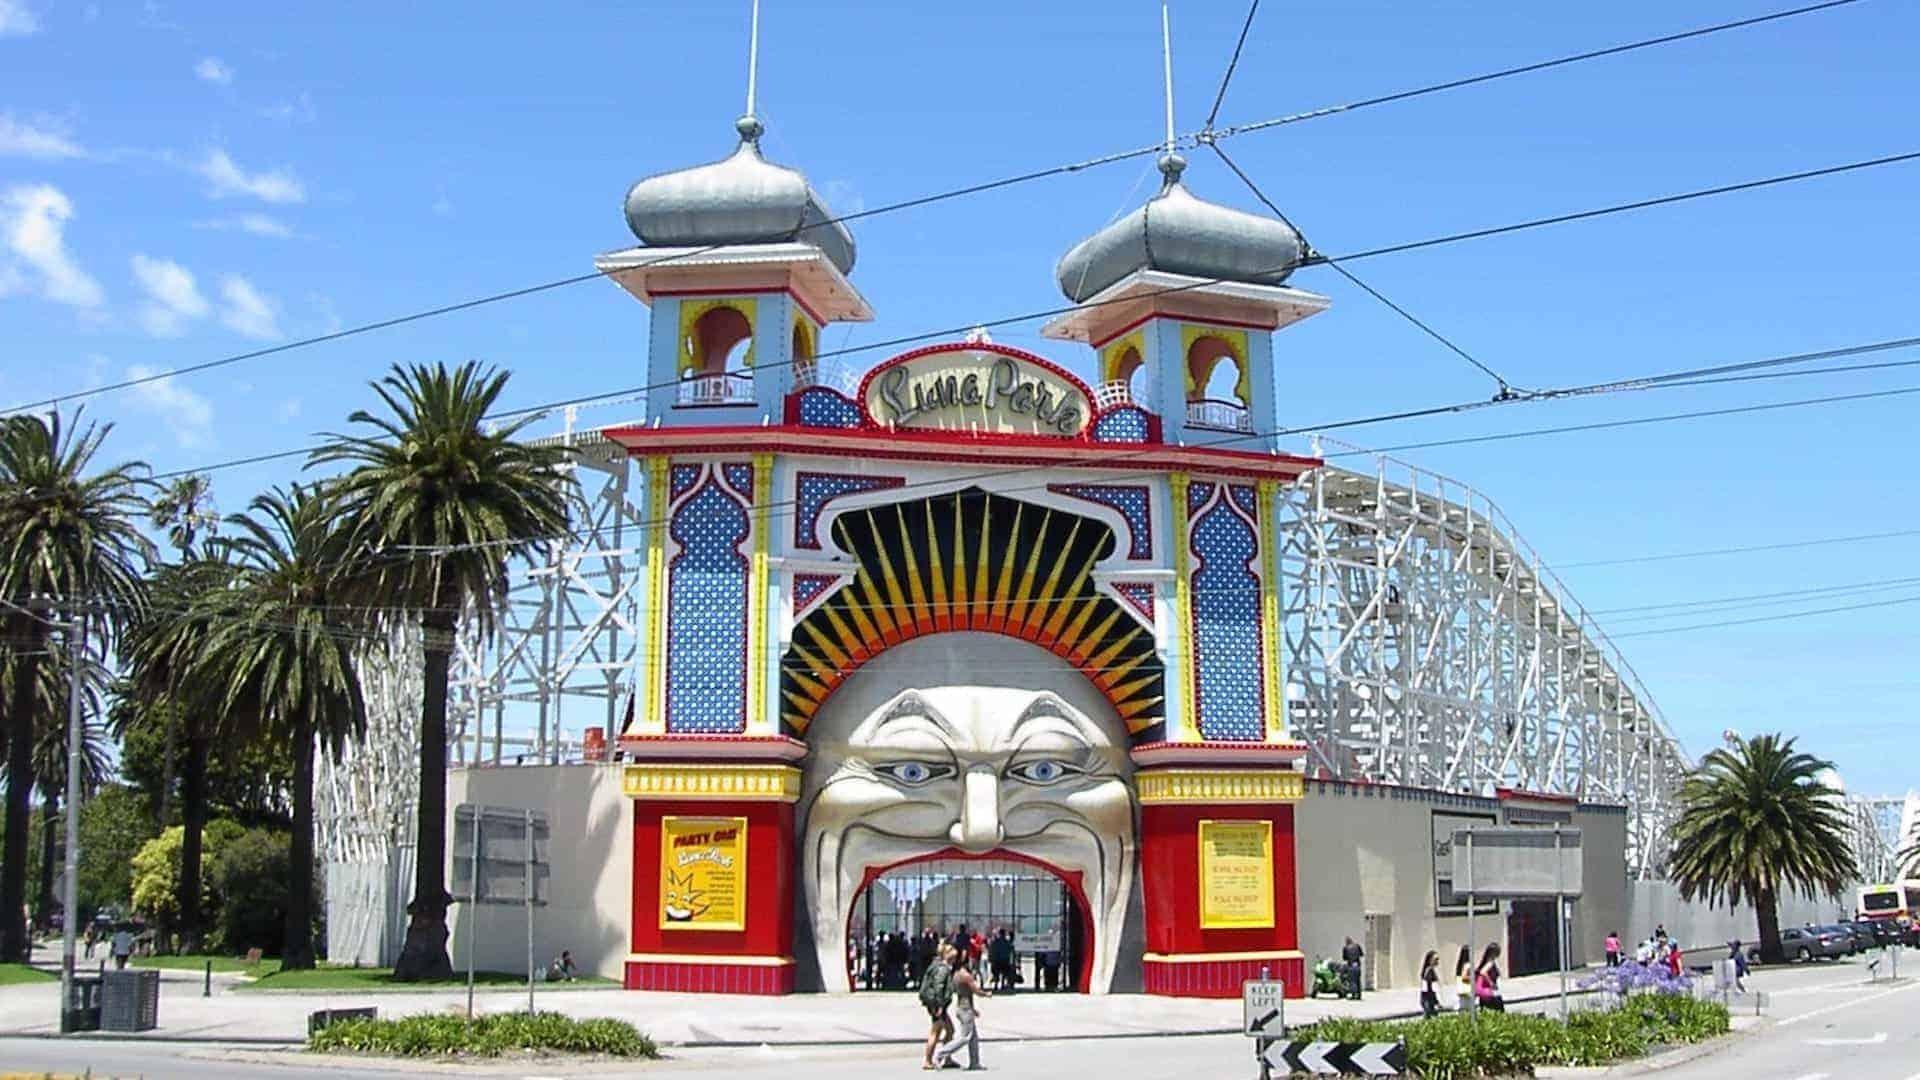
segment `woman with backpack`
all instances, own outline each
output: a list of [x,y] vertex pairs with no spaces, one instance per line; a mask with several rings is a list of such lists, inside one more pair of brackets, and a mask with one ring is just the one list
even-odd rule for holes
[[951,944],[942,943],[939,947],[931,963],[922,977],[918,992],[920,1002],[926,1010],[931,1022],[931,1028],[926,1043],[922,1069],[929,1070],[939,1069],[934,1060],[935,1051],[954,1033],[948,1010],[953,995],[952,966],[956,951]]
[[933,1064],[939,1068],[956,1068],[954,1057],[963,1046],[967,1049],[969,1058],[968,1070],[981,1071],[975,997],[992,997],[974,974],[974,963],[970,955],[962,953],[952,958],[953,1006],[951,1016],[952,1036],[933,1053]]

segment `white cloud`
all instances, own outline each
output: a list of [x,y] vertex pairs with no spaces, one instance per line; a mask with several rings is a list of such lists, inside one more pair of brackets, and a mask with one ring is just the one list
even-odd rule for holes
[[223,149],[212,150],[198,169],[211,185],[210,195],[216,198],[237,195],[253,197],[269,203],[283,204],[304,202],[306,196],[304,187],[290,169],[284,168],[248,174]]
[[40,28],[37,19],[31,10],[25,5],[24,0],[0,0],[0,37],[13,36],[25,36],[36,32]]
[[285,122],[311,122],[316,118],[317,113],[310,94],[302,91],[294,99],[281,101],[258,110],[260,116],[270,119]]
[[212,307],[199,290],[193,274],[179,263],[136,253],[131,258],[132,271],[136,282],[146,297],[138,312],[141,326],[154,337],[176,337],[184,333],[188,323],[206,317]]
[[241,231],[255,236],[279,239],[292,238],[295,234],[291,226],[269,215],[260,213],[245,213],[234,216],[197,222],[195,228],[223,231]]
[[[213,406],[207,399],[180,384],[179,380],[169,377],[139,384],[132,388],[136,405],[159,418],[168,428],[180,447],[190,449],[206,447],[212,440]],[[148,378],[162,372],[142,365],[132,365],[126,373],[130,379]]]
[[220,292],[225,306],[221,314],[221,322],[232,331],[247,337],[264,340],[282,337],[277,318],[276,305],[243,277],[236,275],[224,275],[220,281]]
[[47,127],[37,127],[16,120],[11,113],[0,113],[0,154],[47,160],[84,157],[84,151],[63,132]]
[[306,297],[306,302],[320,320],[322,334],[336,334],[344,325],[331,299],[325,295],[317,292],[309,292]]
[[0,296],[12,292],[33,290],[48,300],[82,309],[97,308],[104,300],[104,291],[96,280],[79,268],[65,247],[64,225],[72,216],[72,203],[64,193],[49,184],[11,186],[0,199],[0,282]]
[[234,70],[217,57],[208,56],[200,60],[194,67],[194,74],[203,81],[222,86],[231,84],[234,78]]

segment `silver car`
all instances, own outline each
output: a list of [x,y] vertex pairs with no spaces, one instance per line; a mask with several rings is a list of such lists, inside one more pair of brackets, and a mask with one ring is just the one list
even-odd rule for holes
[[1809,926],[1781,930],[1781,942],[1784,955],[1792,960],[1809,961],[1816,958],[1827,959],[1843,958],[1852,952],[1852,934],[1842,928],[1830,926]]

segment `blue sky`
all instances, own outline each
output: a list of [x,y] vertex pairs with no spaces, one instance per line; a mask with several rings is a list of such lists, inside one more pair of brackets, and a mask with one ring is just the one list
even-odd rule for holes
[[[725,154],[743,95],[745,3],[515,4],[200,5],[0,0],[0,407],[589,269],[592,254],[630,243],[618,203],[635,178]],[[1920,7],[1868,0],[1848,8],[1238,138],[1226,146],[1324,251],[1336,253],[1702,186],[1918,149],[1911,61]],[[1352,269],[1523,387],[1569,383],[1914,335],[1920,165],[1906,165],[1354,264]],[[768,156],[803,169],[841,213],[1153,141],[1161,127],[1156,3],[769,3],[763,15],[761,98]],[[1470,483],[1496,501],[1551,564],[1920,528],[1913,473],[1915,396],[1408,453],[1413,462]],[[301,445],[368,399],[364,383],[393,361],[483,359],[512,369],[516,405],[641,384],[646,311],[606,282],[590,284],[94,399],[88,415],[118,423],[111,447],[166,471]],[[1788,731],[1837,761],[1853,791],[1912,787],[1917,605],[1625,639],[1620,644],[1691,751],[1703,752],[1723,729]],[[1754,0],[1568,6],[1489,2],[1263,5],[1221,117],[1224,124],[1258,119],[1772,9]],[[1151,193],[1151,161],[1144,159],[853,224],[861,251],[854,277],[880,318],[824,338],[831,349],[1055,306],[1052,262],[1076,240]],[[1320,422],[1486,395],[1487,380],[1323,268],[1295,276],[1336,303],[1275,342],[1282,422]],[[1920,536],[1716,558],[1568,569],[1565,577],[1588,607],[1604,609],[1908,577]],[[1375,446],[1920,384],[1920,373],[1895,369],[1537,405],[1353,430],[1345,438]],[[1199,127],[1246,9],[1234,1],[1174,4],[1179,128]],[[223,510],[298,471],[283,463],[215,474]],[[1186,179],[1199,195],[1256,208],[1220,163],[1196,153]],[[1084,369],[1084,357],[1027,326],[994,335]],[[1809,608],[1920,594],[1911,587],[1799,605]],[[1620,633],[1714,620],[1709,615],[1615,625]],[[588,424],[623,419],[618,409],[583,412]]]

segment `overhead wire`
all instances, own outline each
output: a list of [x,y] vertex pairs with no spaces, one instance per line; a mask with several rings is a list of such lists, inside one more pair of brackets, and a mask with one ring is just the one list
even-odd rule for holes
[[[1861,0],[1829,0],[1819,3],[1716,24],[1398,92],[1267,120],[1191,133],[1176,140],[1179,146],[1198,146],[1203,134],[1208,143],[1285,125],[1585,61],[1850,5]],[[3,415],[69,403],[173,377],[187,375],[578,284],[636,268],[625,268],[576,274],[365,323],[264,348],[233,354],[186,366],[86,388],[0,409]],[[955,188],[840,215],[806,226],[810,229],[826,227],[1085,170],[1120,161],[1159,153],[1168,148],[1163,142]],[[1443,237],[1411,245],[1341,256],[1346,261],[1446,242]],[[712,246],[661,258],[686,258],[722,245]]]
[[1920,602],[1920,594],[1901,598],[1830,607],[1806,611],[1649,629],[1609,635],[1611,639],[1618,640],[1688,631],[1723,628],[1791,620],[1823,615],[1887,607]]

